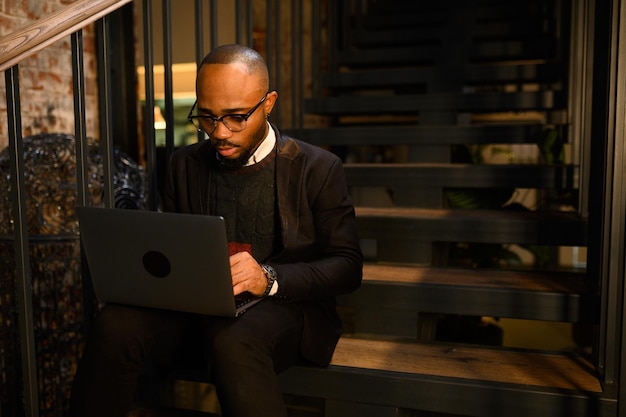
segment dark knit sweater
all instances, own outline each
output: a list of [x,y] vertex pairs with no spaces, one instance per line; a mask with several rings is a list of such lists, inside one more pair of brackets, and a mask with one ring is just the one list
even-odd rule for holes
[[277,233],[277,212],[275,208],[275,152],[273,151],[259,163],[234,169],[225,167],[219,168],[214,173],[210,193],[212,205],[211,209],[212,214],[224,217],[226,223],[230,254],[245,251],[250,252],[259,263],[264,262],[270,255],[276,251]]

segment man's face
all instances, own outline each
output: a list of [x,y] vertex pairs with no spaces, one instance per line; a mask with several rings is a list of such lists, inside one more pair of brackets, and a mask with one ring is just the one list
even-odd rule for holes
[[[217,117],[232,114],[246,114],[263,99],[266,93],[266,82],[254,74],[249,74],[243,64],[213,64],[205,65],[200,69],[197,82],[197,110],[199,115],[211,115]],[[224,161],[232,165],[243,165],[265,137],[267,130],[266,116],[270,113],[277,96],[276,92],[271,92],[262,104],[248,118],[245,130],[238,132],[232,132],[222,122],[218,122],[213,132],[208,132],[211,143]]]

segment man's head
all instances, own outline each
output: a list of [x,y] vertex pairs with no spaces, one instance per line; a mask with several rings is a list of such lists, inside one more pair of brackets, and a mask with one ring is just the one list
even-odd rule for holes
[[[267,126],[266,122],[278,96],[275,91],[269,92],[269,79],[267,66],[261,55],[252,49],[239,45],[224,45],[214,49],[204,58],[199,69],[196,82],[197,112],[198,116],[212,116],[213,120],[207,117],[201,118],[203,130],[208,133],[212,144],[223,159],[235,165],[243,165],[256,149],[267,133]],[[235,114],[246,115],[252,110],[254,110],[242,124],[237,124],[237,120],[226,118],[216,122],[216,118]],[[244,125],[244,129],[237,132]]]

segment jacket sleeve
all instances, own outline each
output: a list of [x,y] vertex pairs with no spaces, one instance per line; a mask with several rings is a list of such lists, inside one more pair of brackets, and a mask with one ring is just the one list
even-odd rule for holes
[[290,171],[290,181],[299,186],[287,195],[289,201],[287,214],[282,216],[284,243],[284,249],[268,262],[277,270],[279,287],[276,297],[284,301],[298,301],[319,299],[353,291],[360,286],[362,275],[362,254],[360,248],[355,218],[355,211],[349,193],[341,160],[331,153],[318,148],[309,153],[301,167]]

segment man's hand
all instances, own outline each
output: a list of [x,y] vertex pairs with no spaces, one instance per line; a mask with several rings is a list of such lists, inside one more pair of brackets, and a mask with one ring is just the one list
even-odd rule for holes
[[254,258],[247,252],[240,252],[230,256],[230,265],[233,284],[233,289],[235,296],[246,291],[256,296],[263,296],[268,282],[264,271]]

